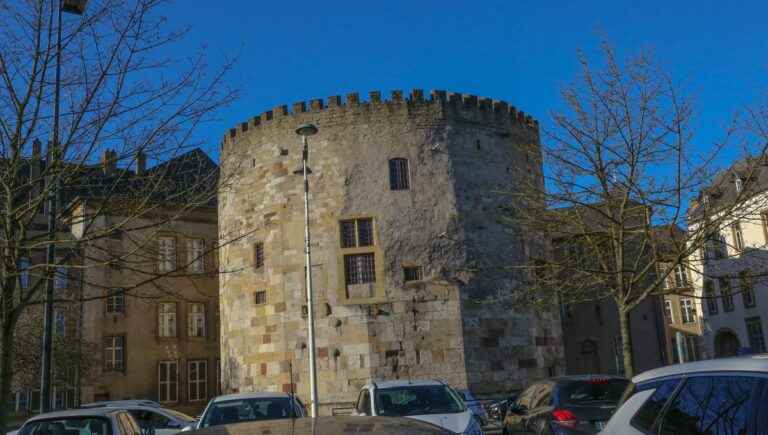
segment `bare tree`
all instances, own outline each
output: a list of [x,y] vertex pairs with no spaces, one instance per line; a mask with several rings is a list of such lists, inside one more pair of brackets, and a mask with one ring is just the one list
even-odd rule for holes
[[[190,271],[185,261],[174,262],[174,268],[158,271],[147,258],[157,258],[156,233],[169,224],[201,209],[214,210],[218,172],[215,164],[197,149],[201,144],[195,132],[237,95],[222,81],[233,63],[225,58],[219,67],[209,67],[205,51],[179,55],[177,44],[184,39],[186,29],[170,29],[162,15],[165,0],[91,0],[84,16],[64,18],[59,29],[59,0],[0,1],[0,223],[0,403],[7,405],[14,375],[17,325],[24,316],[40,319],[34,312],[44,301],[46,286],[54,280],[57,271],[76,277],[85,285],[106,287],[108,283],[92,282],[88,269],[120,266],[136,273],[135,286],[125,289],[126,293],[168,277],[211,273],[203,270]],[[117,233],[130,240],[130,249],[111,249],[109,242]],[[82,301],[57,291],[55,303],[66,305]],[[51,245],[55,246],[54,262],[45,253]],[[46,217],[53,217],[53,232],[47,230]],[[173,290],[160,284],[154,285],[160,292]],[[45,148],[37,137],[50,138]],[[5,422],[6,408],[2,406],[0,421]],[[211,255],[214,245],[199,255]],[[57,50],[60,31],[61,51]]]
[[[711,194],[734,180],[718,172],[719,157],[725,144],[734,140],[737,124],[724,125],[722,143],[700,144],[694,140],[694,111],[692,102],[646,52],[621,63],[607,43],[602,48],[604,64],[597,68],[586,56],[580,55],[581,73],[576,82],[562,90],[563,110],[554,112],[551,128],[545,129],[542,150],[545,172],[545,185],[523,184],[511,194],[518,198],[506,217],[512,230],[541,241],[525,268],[530,280],[523,293],[525,300],[536,299],[550,303],[555,299],[565,304],[603,300],[613,301],[618,311],[624,368],[628,377],[634,374],[633,351],[629,318],[632,311],[648,298],[691,290],[666,284],[679,267],[690,273],[708,274],[700,255],[734,219],[746,218],[765,206],[765,201],[744,207],[753,190],[748,189],[710,201]],[[741,172],[745,182],[752,179],[762,159],[745,159]],[[762,156],[764,142],[744,140],[742,151]]]

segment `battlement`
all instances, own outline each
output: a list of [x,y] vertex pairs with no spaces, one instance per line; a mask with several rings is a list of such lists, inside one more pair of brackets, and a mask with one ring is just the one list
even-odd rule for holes
[[281,105],[243,122],[228,131],[223,138],[221,146],[236,141],[239,136],[251,130],[274,121],[304,114],[345,111],[365,111],[370,112],[382,109],[390,110],[396,106],[411,107],[438,105],[454,113],[478,114],[496,122],[515,124],[538,132],[539,124],[537,120],[503,101],[480,97],[473,95],[434,90],[426,97],[422,89],[413,89],[408,96],[404,96],[402,90],[393,90],[389,99],[382,99],[381,91],[370,91],[368,101],[361,101],[358,92],[347,93],[344,99],[338,95],[328,97],[326,101],[321,98],[293,103],[290,109],[288,105]]

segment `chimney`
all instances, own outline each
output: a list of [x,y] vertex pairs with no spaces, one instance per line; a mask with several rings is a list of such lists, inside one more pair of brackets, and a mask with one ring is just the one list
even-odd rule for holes
[[33,141],[32,148],[32,157],[35,159],[39,160],[41,157],[41,142],[38,138]]
[[113,172],[116,168],[117,162],[117,155],[116,151],[107,149],[103,152],[102,157],[102,166],[105,173]]
[[140,175],[138,176],[144,175],[146,168],[146,156],[142,151],[138,151],[136,155],[136,175]]

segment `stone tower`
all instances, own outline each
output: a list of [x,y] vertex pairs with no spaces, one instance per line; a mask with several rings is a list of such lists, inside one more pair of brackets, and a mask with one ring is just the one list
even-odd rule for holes
[[508,301],[522,277],[508,268],[523,261],[526,244],[500,222],[501,208],[511,197],[500,194],[527,176],[539,183],[542,178],[538,122],[504,102],[435,90],[426,98],[421,90],[413,90],[408,98],[396,90],[387,101],[374,91],[364,103],[356,93],[309,101],[275,108],[231,129],[222,142],[219,217],[222,274],[220,284],[223,391],[284,390],[308,398],[303,237],[303,193],[301,177],[293,173],[301,165],[301,144],[293,130],[302,123],[315,123],[320,132],[310,138],[310,196],[320,410],[327,415],[332,407],[355,400],[360,386],[371,379],[432,377],[445,379],[452,385],[489,393],[518,388],[529,380],[562,372],[562,346],[557,311],[535,313],[514,308]]

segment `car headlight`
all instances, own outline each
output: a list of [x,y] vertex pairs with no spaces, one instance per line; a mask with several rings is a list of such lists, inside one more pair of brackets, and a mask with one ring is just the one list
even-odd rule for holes
[[463,433],[463,435],[483,435],[482,429],[478,421],[478,419],[473,413],[470,419],[470,421]]

